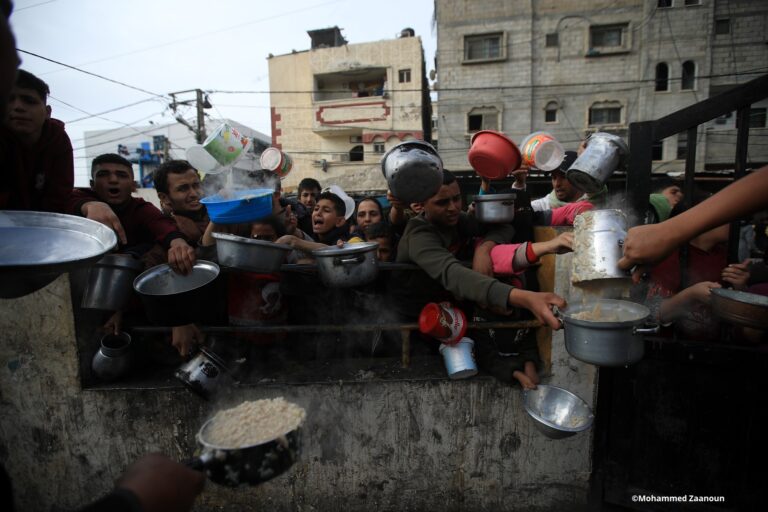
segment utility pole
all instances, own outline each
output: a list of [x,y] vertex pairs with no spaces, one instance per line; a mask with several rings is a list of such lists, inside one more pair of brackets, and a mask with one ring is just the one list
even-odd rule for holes
[[[171,108],[176,115],[178,105],[189,105],[194,101],[196,105],[197,117],[197,126],[191,126],[180,114],[175,117],[178,122],[188,127],[195,135],[196,140],[198,144],[202,144],[207,137],[205,128],[204,109],[212,107],[208,99],[201,89],[188,90],[169,93],[172,98]],[[190,93],[195,91],[196,95],[195,100],[176,101],[176,95]]]

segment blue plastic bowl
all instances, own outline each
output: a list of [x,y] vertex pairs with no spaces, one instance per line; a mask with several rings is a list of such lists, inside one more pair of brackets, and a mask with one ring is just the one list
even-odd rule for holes
[[217,194],[202,198],[201,203],[205,204],[211,221],[221,224],[231,224],[249,222],[262,219],[272,214],[272,198],[273,190],[265,188],[232,191],[227,197]]

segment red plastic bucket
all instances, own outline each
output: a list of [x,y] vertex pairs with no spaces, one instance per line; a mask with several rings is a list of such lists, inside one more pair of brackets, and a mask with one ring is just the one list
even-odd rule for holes
[[288,175],[292,168],[293,163],[291,156],[274,147],[269,147],[263,151],[260,157],[260,163],[263,169],[271,171],[277,174],[281,179]]
[[465,313],[460,309],[453,306],[448,302],[442,302],[440,303],[429,303],[422,310],[419,317],[419,329],[422,333],[433,337],[445,344],[450,345],[457,343],[464,337],[467,329],[467,322]]
[[503,179],[511,172],[519,168],[521,163],[521,154],[516,144],[503,133],[490,130],[477,131],[472,137],[470,149],[468,153],[468,160],[478,174],[489,179]]

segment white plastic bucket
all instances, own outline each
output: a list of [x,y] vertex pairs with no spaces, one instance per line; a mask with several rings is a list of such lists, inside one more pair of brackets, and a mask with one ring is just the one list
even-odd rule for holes
[[478,370],[473,353],[474,342],[471,338],[463,337],[457,344],[451,345],[441,344],[439,350],[444,359],[449,378],[454,380],[468,378],[477,374]]
[[523,161],[525,165],[545,171],[551,171],[558,168],[562,162],[565,155],[564,147],[550,134],[546,132],[540,131],[531,134],[524,139],[520,147]]

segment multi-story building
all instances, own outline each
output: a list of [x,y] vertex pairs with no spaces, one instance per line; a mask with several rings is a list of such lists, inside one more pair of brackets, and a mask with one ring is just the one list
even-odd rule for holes
[[[481,129],[502,130],[519,144],[526,135],[539,130],[550,132],[568,149],[575,149],[579,142],[594,131],[605,131],[627,137],[629,123],[657,119],[768,72],[768,2],[757,0],[537,0],[436,0],[440,152],[449,169],[470,169],[466,156],[471,135]],[[715,120],[698,130],[697,165],[698,170],[732,168],[735,154],[735,115]],[[687,150],[684,132],[654,143],[654,172],[681,171]],[[765,101],[752,106],[749,161],[753,167],[768,161],[768,133]]]
[[410,29],[404,29],[398,39],[348,45],[337,27],[308,32],[312,40],[311,49],[269,58],[270,99],[272,122],[272,144],[293,158],[293,169],[283,182],[283,189],[292,191],[303,177],[317,178],[323,185],[334,183],[352,192],[382,191],[387,187],[379,166],[381,156],[391,147],[405,140],[430,138],[431,122],[428,87],[421,39]]

